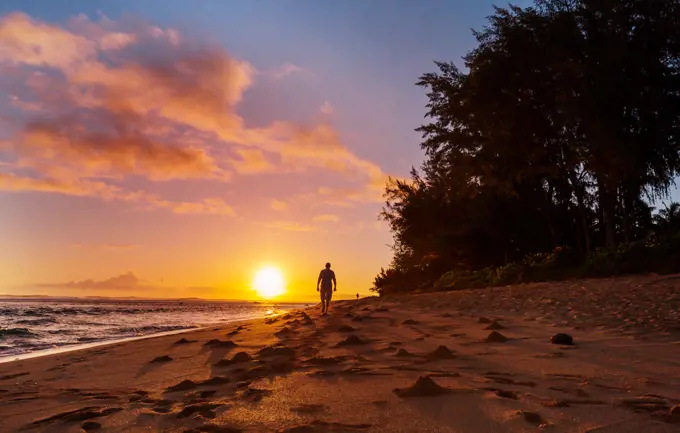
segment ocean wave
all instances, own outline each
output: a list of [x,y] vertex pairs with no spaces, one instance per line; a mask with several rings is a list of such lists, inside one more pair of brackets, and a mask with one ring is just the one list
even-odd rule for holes
[[46,318],[36,319],[27,319],[19,320],[16,322],[17,324],[33,326],[39,326],[53,324],[57,322],[56,319],[47,317]]
[[26,328],[6,328],[4,329],[0,329],[0,338],[7,336],[26,338],[36,338],[39,336]]
[[170,326],[152,326],[130,327],[123,327],[116,329],[116,332],[122,334],[128,334],[132,333],[137,334],[145,334],[165,332],[173,331],[175,330],[190,329],[198,327],[197,325],[172,325]]
[[97,337],[80,337],[76,339],[79,342],[91,342],[103,340],[103,338]]

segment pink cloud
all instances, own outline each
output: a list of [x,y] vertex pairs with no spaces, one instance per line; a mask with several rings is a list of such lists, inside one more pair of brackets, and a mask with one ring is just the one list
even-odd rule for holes
[[331,222],[335,223],[340,221],[340,219],[337,215],[331,214],[320,214],[322,215],[318,215],[313,218],[313,221],[318,222]]
[[[356,184],[353,191],[319,192],[331,201],[381,201],[380,191],[387,176],[378,165],[357,156],[341,142],[336,130],[328,123],[301,125],[281,121],[257,128],[248,128],[236,108],[257,77],[259,72],[248,62],[236,59],[221,48],[195,41],[173,29],[163,29],[139,22],[115,22],[105,18],[93,21],[82,15],[72,19],[66,27],[49,24],[16,12],[0,19],[0,72],[12,72],[12,105],[22,113],[12,124],[18,129],[7,146],[17,161],[16,169],[32,170],[37,176],[31,177],[10,173],[0,179],[0,188],[16,191],[27,190],[118,199],[185,214],[204,213],[231,215],[235,212],[229,205],[212,197],[185,203],[172,202],[137,191],[123,191],[108,180],[139,176],[155,181],[182,179],[204,179],[222,182],[230,180],[232,176],[268,172],[295,173],[305,171],[331,172]],[[286,64],[278,72],[283,75],[305,72],[296,65]],[[324,104],[321,111],[332,113],[331,104]],[[230,148],[237,158],[228,157],[223,150]]]

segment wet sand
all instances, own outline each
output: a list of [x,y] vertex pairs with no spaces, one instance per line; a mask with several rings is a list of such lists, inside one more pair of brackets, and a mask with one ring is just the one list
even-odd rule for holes
[[0,364],[0,431],[59,432],[105,431],[110,432],[523,432],[541,430],[559,432],[680,432],[680,293],[680,279],[654,276],[527,285],[480,290],[334,302],[329,315],[321,317],[316,307],[278,317],[16,361]]

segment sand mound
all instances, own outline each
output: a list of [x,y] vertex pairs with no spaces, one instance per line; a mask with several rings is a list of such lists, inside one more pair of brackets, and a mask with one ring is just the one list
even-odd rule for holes
[[399,389],[392,391],[400,397],[424,397],[435,396],[449,393],[452,391],[439,385],[430,378],[421,376],[418,379],[415,384],[407,388]]
[[417,355],[415,355],[402,348],[399,348],[395,354],[396,357],[413,357]]
[[501,334],[495,331],[493,331],[487,336],[485,341],[491,343],[503,343],[509,340],[508,339],[508,338]]
[[341,363],[347,358],[343,356],[335,356],[333,357],[315,357],[308,359],[305,363],[316,365],[335,365]]
[[451,359],[456,357],[454,353],[449,349],[445,346],[441,345],[438,347],[432,352],[427,355],[427,358],[432,359]]
[[490,319],[485,317],[481,317],[478,319],[478,323],[483,324],[491,324],[493,321]]
[[357,330],[351,326],[347,325],[343,325],[337,330],[340,332],[353,332]]
[[285,327],[280,330],[276,332],[275,333],[276,336],[280,337],[289,336],[295,333],[288,327]]
[[291,358],[291,359],[296,357],[296,353],[294,349],[287,347],[277,347],[269,346],[260,350],[257,354],[261,357],[274,357]]
[[194,381],[190,380],[185,380],[175,385],[171,386],[166,389],[166,392],[174,392],[190,390],[195,388],[196,387],[196,383]]
[[418,324],[418,322],[412,319],[407,319],[402,322],[402,325],[414,325]]
[[238,345],[232,341],[230,340],[223,341],[223,340],[216,339],[212,339],[205,343],[204,346],[206,346],[216,348],[230,348],[237,347]]
[[493,321],[490,325],[485,328],[487,330],[498,330],[505,329],[505,327],[496,321]]
[[175,342],[174,345],[181,345],[194,343],[198,340],[188,340],[185,338],[181,338],[181,339]]

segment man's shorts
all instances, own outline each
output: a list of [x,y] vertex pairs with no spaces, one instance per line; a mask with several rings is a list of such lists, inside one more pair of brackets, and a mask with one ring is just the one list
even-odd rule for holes
[[320,293],[322,303],[323,302],[330,302],[332,297],[333,292],[333,288],[321,288]]

